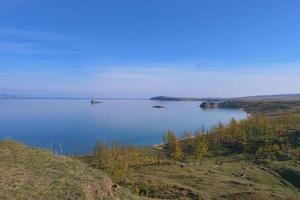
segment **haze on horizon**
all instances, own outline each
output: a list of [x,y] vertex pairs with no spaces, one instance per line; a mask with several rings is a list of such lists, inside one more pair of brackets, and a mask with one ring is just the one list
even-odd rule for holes
[[104,1],[88,0],[84,1],[64,0],[12,0],[0,2],[0,93],[47,97],[57,96],[64,97],[84,97],[88,96],[107,97],[148,97],[160,95],[206,97],[231,97],[270,94],[300,93],[300,62],[299,58],[300,46],[300,1],[296,0],[277,1],[271,0],[225,0],[193,0],[189,1],[175,0],[154,1],[136,0],[116,0]]

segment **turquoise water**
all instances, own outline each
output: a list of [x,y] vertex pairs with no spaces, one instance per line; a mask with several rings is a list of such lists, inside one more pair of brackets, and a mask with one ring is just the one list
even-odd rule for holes
[[[246,113],[240,110],[230,109],[218,109],[204,110],[199,107],[200,102],[179,102],[165,101],[165,102],[145,100],[103,100],[103,104],[97,104],[91,105],[89,100],[20,100],[2,99],[0,102],[0,139],[12,139],[20,141],[27,145],[35,147],[47,148],[59,153],[70,154],[88,153],[94,148],[96,141],[104,141],[108,143],[117,141],[123,144],[148,145],[161,143],[163,132],[168,129],[174,130],[178,136],[182,135],[184,130],[191,131],[205,127],[209,128],[219,122],[228,122],[231,118],[242,119],[246,117]],[[152,108],[153,105],[161,105],[167,107],[162,109]]]

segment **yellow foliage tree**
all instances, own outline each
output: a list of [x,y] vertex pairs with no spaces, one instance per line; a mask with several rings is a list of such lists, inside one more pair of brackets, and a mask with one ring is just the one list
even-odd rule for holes
[[174,160],[174,161],[181,160],[183,155],[183,154],[180,142],[177,138],[175,134],[170,130],[168,130],[164,135],[163,139],[164,143],[164,151],[167,157],[168,157]]
[[200,164],[203,158],[207,153],[208,149],[208,143],[206,137],[202,136],[203,135],[199,135],[197,136],[196,136],[195,140],[195,144],[193,150],[193,156],[195,160],[199,160],[200,162]]

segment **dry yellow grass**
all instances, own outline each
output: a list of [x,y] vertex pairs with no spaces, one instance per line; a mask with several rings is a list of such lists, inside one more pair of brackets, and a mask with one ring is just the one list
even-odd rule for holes
[[99,170],[92,169],[80,161],[62,156],[55,155],[46,150],[34,149],[29,148],[19,143],[11,141],[0,141],[0,199],[7,200],[29,200],[33,199],[38,200],[70,200],[85,199],[89,200],[114,199],[127,199],[120,187],[116,187],[108,177]]
[[263,167],[258,166],[239,157],[228,157],[222,158],[223,164],[216,167],[213,159],[207,158],[201,165],[197,164],[187,163],[183,165],[178,163],[174,163],[149,166],[144,166],[133,169],[132,172],[137,182],[133,184],[132,188],[140,193],[154,198],[169,199],[203,199],[207,200],[214,199],[232,199],[241,200],[245,199],[258,200],[296,200],[300,199],[300,189],[290,183],[274,171]]

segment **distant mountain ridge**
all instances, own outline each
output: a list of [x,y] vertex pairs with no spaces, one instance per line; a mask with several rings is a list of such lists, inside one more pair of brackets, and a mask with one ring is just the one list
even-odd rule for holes
[[[159,96],[151,97],[150,100],[167,101],[218,101],[239,100],[300,100],[300,93],[294,93],[292,94],[283,94],[263,95],[250,96],[240,97],[225,98],[219,97],[181,97],[163,96]],[[18,95],[12,94],[8,94],[0,93],[0,99],[4,99],[25,98],[31,98]],[[145,99],[143,98],[93,98],[96,99]],[[86,97],[88,98],[61,98],[64,99],[90,99],[90,97]],[[41,98],[35,97],[33,98],[40,99],[57,99],[55,98]]]
[[19,96],[10,94],[0,94],[0,98],[19,98]]
[[266,95],[249,96],[244,97],[234,98],[232,99],[244,100],[242,99],[249,100],[300,100],[300,93],[296,93],[292,94],[282,94]]
[[210,97],[204,97],[200,98],[194,97],[180,97],[162,96],[158,96],[150,98],[150,100],[170,101],[218,101],[237,100],[300,100],[300,93],[296,93],[292,94],[284,94],[264,95],[251,96],[239,97],[228,98]]
[[203,98],[187,97],[178,97],[162,96],[157,96],[155,97],[151,97],[150,100],[167,101],[219,101],[223,99],[224,98],[209,98],[211,97]]

